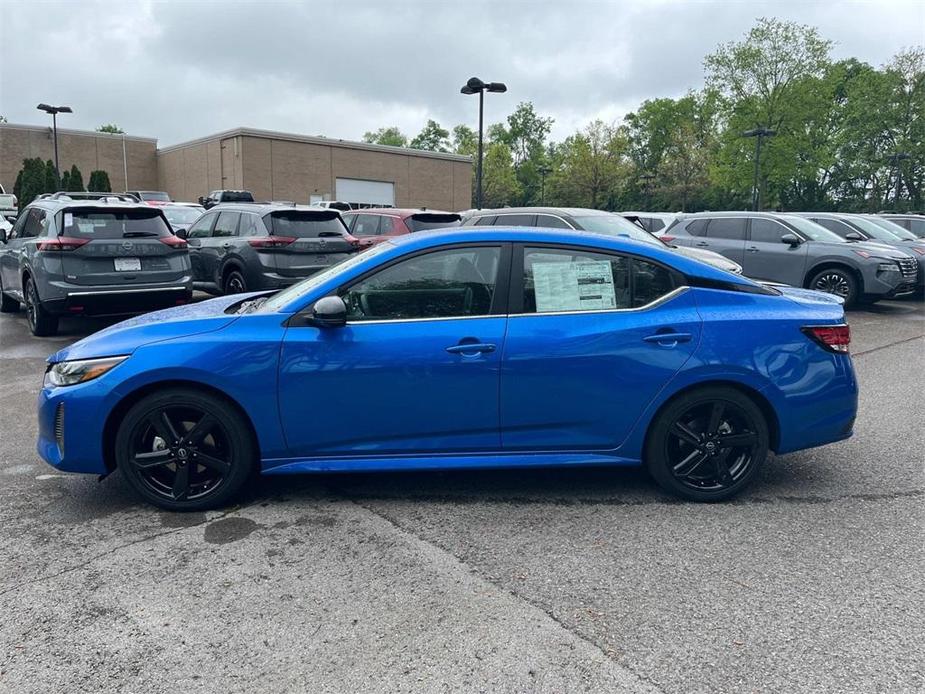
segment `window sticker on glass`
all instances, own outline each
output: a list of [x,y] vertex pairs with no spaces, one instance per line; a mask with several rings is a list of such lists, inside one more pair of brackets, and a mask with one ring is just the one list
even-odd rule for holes
[[559,311],[612,309],[616,307],[616,299],[611,264],[607,261],[581,261],[565,263],[538,263],[533,265],[536,305],[536,312],[555,312]]

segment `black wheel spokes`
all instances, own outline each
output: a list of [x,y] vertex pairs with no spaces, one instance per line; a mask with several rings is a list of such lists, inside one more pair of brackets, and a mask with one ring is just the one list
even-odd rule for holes
[[666,443],[666,451],[671,471],[675,478],[687,486],[701,490],[722,490],[736,483],[749,469],[760,440],[755,428],[747,414],[738,407],[729,402],[715,401],[709,403],[697,405],[681,415],[669,430],[669,439]]
[[131,461],[148,487],[160,496],[176,501],[188,500],[200,497],[214,490],[231,471],[231,454],[226,433],[218,421],[212,415],[190,408],[162,408],[151,413],[141,425],[135,438]]

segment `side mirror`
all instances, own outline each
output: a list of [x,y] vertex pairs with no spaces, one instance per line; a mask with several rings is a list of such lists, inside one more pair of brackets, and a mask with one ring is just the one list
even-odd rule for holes
[[188,234],[187,229],[183,228],[179,228],[174,232],[176,237],[186,240],[188,236]]
[[345,326],[346,322],[347,312],[346,306],[342,298],[338,296],[328,296],[322,298],[315,302],[312,313],[312,322],[320,327],[332,328]]
[[863,241],[864,237],[857,232],[852,231],[845,234],[845,239],[849,241]]
[[781,237],[781,242],[787,244],[791,246],[796,246],[801,244],[801,239],[793,234],[786,234]]

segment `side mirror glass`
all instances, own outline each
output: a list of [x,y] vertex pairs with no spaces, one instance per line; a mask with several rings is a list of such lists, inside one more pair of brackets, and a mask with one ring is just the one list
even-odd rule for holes
[[793,234],[786,234],[781,237],[781,242],[793,246],[799,245],[801,242],[800,238]]
[[342,298],[338,296],[328,296],[322,298],[315,302],[312,313],[313,323],[321,327],[340,327],[346,324],[347,311],[346,306]]
[[175,231],[175,236],[182,239],[186,240],[188,236],[188,234],[187,229],[183,228],[180,228]]
[[863,241],[864,237],[857,232],[852,231],[845,235],[846,240],[853,241]]

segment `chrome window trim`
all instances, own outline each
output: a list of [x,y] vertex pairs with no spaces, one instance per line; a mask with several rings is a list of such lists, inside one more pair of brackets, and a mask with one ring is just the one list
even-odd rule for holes
[[[497,213],[494,215],[482,215],[475,218],[475,222],[484,217],[492,216],[496,216],[496,222],[503,217],[518,216],[522,216],[525,214],[531,214],[535,216],[543,215],[556,218],[566,224],[569,230],[579,230],[567,220],[559,215],[551,213],[543,212],[524,213],[520,212],[509,212],[507,213]],[[485,226],[499,226],[497,223]],[[535,227],[538,228],[552,228],[550,227]]]
[[413,323],[468,320],[490,318],[510,318],[544,316],[580,315],[593,314],[632,313],[649,310],[667,302],[689,290],[689,286],[685,285],[675,288],[670,292],[647,304],[639,307],[609,309],[577,310],[554,312],[544,312],[505,314],[487,314],[472,316],[455,316],[424,318],[386,319],[366,321],[347,321],[345,325],[354,326],[393,323]]

